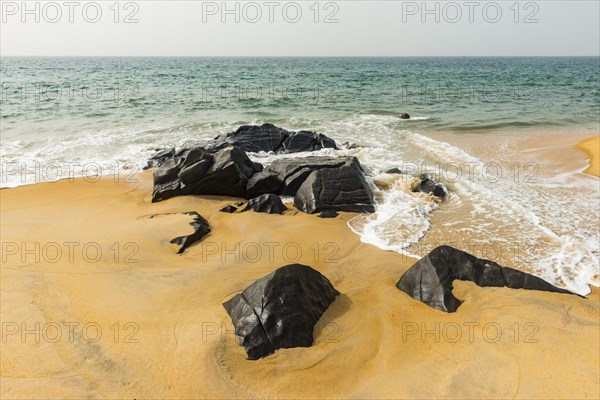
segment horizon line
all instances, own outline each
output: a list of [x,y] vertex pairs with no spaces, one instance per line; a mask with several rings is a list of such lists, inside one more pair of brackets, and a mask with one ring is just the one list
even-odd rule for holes
[[0,58],[5,57],[62,57],[66,58],[87,57],[108,57],[135,58],[147,57],[158,58],[252,58],[413,58],[417,57],[426,58],[449,58],[453,57],[470,58],[487,58],[494,57],[498,58],[523,57],[535,58],[554,57],[600,57],[600,54],[555,55],[443,55],[439,56],[435,55],[337,55],[333,56],[315,55],[221,55],[84,55],[13,55],[4,55],[0,54]]

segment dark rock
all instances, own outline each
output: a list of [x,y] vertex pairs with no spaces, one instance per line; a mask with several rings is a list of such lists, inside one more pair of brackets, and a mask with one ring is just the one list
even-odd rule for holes
[[267,167],[262,171],[255,174],[248,180],[246,191],[246,197],[251,198],[259,196],[263,194],[271,193],[274,194],[282,194],[283,190],[283,178],[276,172]]
[[201,147],[197,147],[175,154],[172,159],[167,160],[154,171],[154,186],[152,202],[156,202],[180,195],[219,195],[241,197],[245,196],[247,182],[257,170],[256,165],[247,156],[245,152],[236,147],[224,148],[213,153]]
[[261,172],[264,168],[264,167],[261,163],[257,162],[253,162],[254,168],[256,173],[257,172]]
[[294,203],[299,210],[310,214],[323,211],[373,212],[374,212],[373,199],[373,194],[367,183],[361,165],[355,157],[348,157],[342,166],[335,168],[324,168],[311,172],[295,194]]
[[275,126],[271,124],[264,124],[261,126],[241,126],[236,131],[223,136],[219,136],[205,146],[207,149],[216,150],[231,146],[236,146],[247,152],[261,152],[290,153],[306,151],[312,151],[319,150],[323,148],[330,148],[337,149],[335,141],[324,135],[308,131],[291,132]]
[[312,345],[314,326],[339,293],[325,276],[308,266],[297,264],[292,264],[280,268],[268,275],[254,282],[242,292],[223,304],[233,323],[237,338],[246,351],[248,359],[255,360],[269,355],[281,348],[308,347]]
[[152,201],[154,202],[167,199],[182,194],[180,183],[178,176],[180,170],[183,163],[183,158],[174,158],[164,162],[159,168],[155,170],[153,174],[154,184]]
[[196,212],[187,212],[186,215],[194,216],[193,220],[190,224],[194,229],[194,233],[184,236],[177,237],[171,240],[170,243],[176,244],[181,246],[177,253],[178,254],[182,253],[192,244],[200,240],[211,231],[210,227],[208,223],[201,215]]
[[428,194],[432,194],[437,197],[443,199],[447,196],[447,190],[444,185],[436,182],[432,178],[432,177],[426,174],[423,174],[418,177],[421,181],[420,184],[416,187],[414,191],[417,191]]
[[248,181],[247,188],[247,198],[255,197],[266,193],[270,193],[290,196],[294,196],[301,185],[313,171],[324,168],[337,168],[347,163],[353,159],[352,157],[341,157],[337,158],[322,156],[311,156],[300,158],[292,158],[278,159],[274,161],[260,172],[256,174]]
[[157,150],[154,155],[151,156],[147,161],[146,165],[143,169],[155,168],[161,166],[167,161],[174,158],[178,152],[174,147],[170,149],[165,149]]
[[317,215],[321,218],[336,218],[339,214],[335,211],[324,211]]
[[252,211],[271,214],[282,214],[287,208],[283,203],[278,195],[272,194],[264,194],[260,196],[249,200],[246,206],[241,212]]
[[410,119],[410,115],[407,113],[400,113],[399,116],[400,119]]
[[510,268],[501,266],[491,261],[478,258],[467,253],[448,246],[441,246],[436,248],[406,271],[397,284],[397,288],[405,292],[415,299],[421,301],[433,308],[446,312],[455,312],[460,305],[462,301],[453,296],[452,292],[454,279],[470,281],[482,287],[507,287],[515,289],[526,289],[573,294],[569,291],[554,286],[539,277]]
[[204,175],[199,176],[195,181],[182,187],[185,194],[221,195],[241,197],[245,196],[245,188],[248,180],[255,172],[254,164],[247,156],[244,151],[236,147],[230,147],[217,151],[213,156],[213,163]]
[[386,171],[385,172],[385,173],[390,174],[402,174],[402,171],[400,169],[396,168],[392,168]]
[[236,207],[232,205],[228,205],[219,210],[220,212],[231,213],[235,213],[233,212],[237,211],[237,207]]

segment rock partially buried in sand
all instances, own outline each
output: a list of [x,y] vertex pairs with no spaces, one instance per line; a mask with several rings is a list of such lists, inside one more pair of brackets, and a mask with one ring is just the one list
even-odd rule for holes
[[426,174],[422,174],[418,177],[421,181],[414,191],[418,191],[422,193],[431,194],[443,200],[447,195],[447,191],[446,187],[442,184],[435,182],[432,177]]
[[237,338],[246,351],[248,359],[255,360],[269,355],[281,348],[308,347],[313,344],[313,333],[315,325],[339,293],[327,278],[309,266],[298,264],[291,264],[282,267],[253,283],[242,292],[223,304],[233,323]]
[[247,183],[252,175],[262,169],[262,165],[259,167],[249,159],[244,151],[236,147],[225,148],[212,153],[201,147],[197,147],[176,154],[170,159],[161,164],[154,172],[154,187],[152,201],[155,202],[165,200],[172,197],[182,195],[218,195],[244,197]]
[[324,168],[312,172],[301,185],[294,198],[294,204],[299,210],[311,214],[318,212],[325,211],[368,212],[374,212],[374,201],[372,192],[366,180],[361,165],[355,157],[349,157],[342,166],[335,168]]
[[261,126],[241,126],[234,132],[216,138],[205,146],[207,149],[216,150],[234,145],[248,152],[261,152],[290,153],[319,150],[325,148],[337,149],[335,141],[322,134],[308,131],[291,132],[275,126],[271,124],[264,124]]
[[228,205],[219,210],[220,212],[231,213],[235,213],[233,212],[237,211],[237,207],[236,207],[232,205]]
[[407,113],[400,113],[399,116],[400,119],[410,119],[410,115]]
[[176,244],[181,246],[177,253],[178,254],[182,253],[191,245],[196,242],[200,240],[211,231],[210,227],[207,221],[201,215],[196,212],[187,212],[186,215],[194,216],[193,220],[190,224],[194,229],[194,233],[184,236],[180,236],[175,238],[170,241],[170,243]]
[[491,261],[478,258],[467,253],[448,246],[441,246],[436,248],[406,271],[397,284],[397,288],[414,298],[436,309],[446,312],[455,312],[462,302],[452,295],[453,280],[471,281],[482,287],[507,287],[515,289],[524,289],[573,294],[569,291],[554,286],[539,277],[510,268],[501,266]]
[[287,208],[283,203],[281,199],[278,195],[272,194],[265,194],[258,197],[249,200],[246,206],[241,212],[250,211],[271,214],[282,214]]

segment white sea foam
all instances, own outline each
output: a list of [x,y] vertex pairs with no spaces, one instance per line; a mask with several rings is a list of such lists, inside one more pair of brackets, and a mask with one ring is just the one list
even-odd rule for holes
[[411,117],[406,121],[425,121],[430,120],[433,118],[429,116],[424,116],[420,117],[418,116],[414,116],[416,117]]
[[[597,179],[575,171],[549,176],[539,176],[536,183],[516,182],[508,177],[489,179],[484,170],[487,159],[483,160],[455,146],[406,129],[403,121],[394,116],[357,114],[351,117],[328,122],[298,119],[278,124],[293,130],[306,129],[321,132],[341,143],[348,141],[361,147],[351,149],[343,146],[339,150],[325,149],[317,152],[280,155],[262,153],[250,155],[253,160],[266,164],[283,157],[304,157],[318,155],[342,155],[357,156],[365,170],[376,197],[376,214],[360,215],[349,221],[350,228],[361,236],[361,240],[387,250],[423,257],[430,248],[418,246],[424,243],[448,243],[448,233],[463,240],[457,245],[465,250],[493,244],[519,255],[509,259],[505,255],[498,261],[539,275],[551,282],[581,294],[589,293],[588,283],[599,284],[600,234],[597,223],[600,219],[600,210],[589,205],[598,203],[600,196]],[[195,144],[233,130],[243,122],[134,127],[124,127],[111,131],[85,131],[56,140],[41,136],[16,140],[4,140],[0,149],[2,160],[1,187],[9,187],[59,178],[54,169],[35,171],[36,166],[80,164],[79,170],[73,169],[73,175],[128,174],[140,170],[155,149]],[[392,175],[383,172],[396,166],[409,174],[430,173],[451,190],[451,196],[441,204],[428,195],[412,192],[411,187],[415,179],[407,175]],[[464,173],[459,178],[444,166],[472,167],[471,176]],[[498,149],[498,162],[502,162],[502,149]],[[255,120],[251,124],[259,124],[269,121]]]
[[[419,166],[418,172],[440,172],[439,165],[470,166],[472,177],[464,172],[460,179],[439,174],[435,177],[447,185],[453,193],[452,197],[438,206],[430,197],[412,193],[407,185],[395,183],[383,189],[373,187],[378,200],[375,214],[358,216],[349,222],[350,228],[361,236],[361,240],[384,249],[422,257],[430,248],[417,246],[421,242],[445,243],[448,228],[453,230],[452,235],[464,237],[460,243],[466,251],[492,244],[502,251],[504,258],[510,265],[539,275],[551,282],[580,294],[589,294],[588,283],[599,285],[599,251],[600,236],[597,223],[600,218],[599,210],[589,204],[597,204],[599,198],[598,179],[576,172],[540,178],[534,183],[516,182],[508,177],[490,177],[485,175],[486,162],[455,146],[401,128],[394,117],[376,115],[362,115],[349,120],[340,121],[323,130],[333,137],[337,134],[366,146],[354,151],[375,183],[381,176],[381,172],[389,168],[410,164]],[[436,213],[444,213],[443,225],[437,226],[431,222]]]

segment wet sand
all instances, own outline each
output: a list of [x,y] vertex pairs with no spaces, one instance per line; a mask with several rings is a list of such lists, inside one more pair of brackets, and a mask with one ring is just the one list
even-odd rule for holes
[[[596,287],[586,299],[575,296],[502,288],[480,288],[470,283],[456,282],[454,294],[465,302],[456,313],[446,314],[430,308],[395,289],[395,283],[415,260],[362,243],[346,224],[353,215],[344,213],[336,219],[322,219],[291,210],[282,215],[219,213],[218,209],[234,200],[229,198],[188,196],[151,204],[151,174],[143,173],[136,184],[103,179],[94,183],[82,179],[0,190],[2,223],[3,259],[1,271],[2,318],[1,398],[500,398],[599,398],[600,296]],[[260,277],[289,262],[302,262],[322,272],[341,293],[318,323],[313,347],[281,350],[263,360],[249,361],[234,338],[232,324],[221,303]],[[169,239],[191,231],[185,211],[199,211],[211,224],[212,234],[179,256]]]

